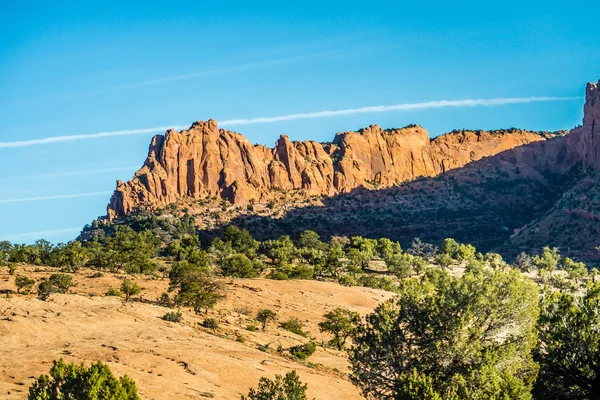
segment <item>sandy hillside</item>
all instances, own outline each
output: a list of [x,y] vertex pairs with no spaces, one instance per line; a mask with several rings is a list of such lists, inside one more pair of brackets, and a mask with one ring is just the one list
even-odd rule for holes
[[[0,399],[24,399],[34,378],[49,371],[52,360],[63,357],[66,361],[90,363],[99,360],[107,363],[116,375],[127,374],[137,382],[142,399],[198,399],[202,398],[237,399],[257,384],[261,376],[272,377],[295,369],[309,386],[309,398],[330,399],[361,399],[358,390],[347,380],[348,364],[344,353],[321,347],[306,363],[292,360],[286,351],[279,355],[276,350],[280,345],[285,349],[308,340],[284,330],[273,324],[264,332],[250,332],[244,328],[255,323],[252,319],[259,308],[270,308],[277,312],[279,322],[295,316],[305,323],[306,329],[319,343],[328,338],[319,333],[317,324],[325,312],[340,305],[366,314],[378,303],[392,295],[388,292],[315,281],[227,280],[227,296],[208,316],[218,320],[220,327],[214,332],[199,326],[206,316],[196,316],[189,310],[184,310],[184,320],[180,323],[167,322],[159,318],[170,309],[150,303],[167,290],[168,281],[141,276],[134,279],[145,289],[140,296],[143,301],[123,302],[120,298],[102,296],[111,287],[119,287],[122,276],[108,275],[91,279],[92,271],[84,270],[74,275],[78,284],[68,295],[53,295],[45,303],[32,295],[5,294],[15,290],[13,276],[8,275],[6,268],[1,268],[0,276],[0,331],[2,350],[0,354]],[[43,268],[22,267],[16,272],[39,280],[51,273]],[[266,352],[257,349],[258,345],[268,345]],[[235,339],[240,335],[245,338],[244,344]]]

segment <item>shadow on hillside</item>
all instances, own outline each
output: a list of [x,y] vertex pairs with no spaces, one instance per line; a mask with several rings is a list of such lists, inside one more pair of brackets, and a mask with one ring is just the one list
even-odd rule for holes
[[[361,187],[350,192],[323,199],[323,205],[292,209],[279,218],[256,215],[247,215],[236,218],[231,223],[247,229],[260,240],[277,238],[283,234],[293,234],[308,229],[316,231],[325,239],[335,235],[357,235],[374,238],[385,237],[400,241],[403,247],[408,247],[413,239],[418,237],[425,241],[436,243],[447,237],[452,237],[462,242],[475,244],[481,251],[498,250],[509,256],[523,249],[507,248],[507,242],[515,232],[550,209],[565,190],[582,174],[580,165],[568,150],[567,135],[544,141],[532,143],[472,162],[461,168],[449,171],[432,178],[422,178],[386,189],[372,190]],[[222,232],[223,228],[201,232],[201,238],[206,241]],[[552,243],[531,243],[528,250]]]

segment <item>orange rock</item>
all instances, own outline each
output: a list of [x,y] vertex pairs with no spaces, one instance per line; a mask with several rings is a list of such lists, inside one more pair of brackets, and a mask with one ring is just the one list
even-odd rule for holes
[[163,207],[185,197],[196,198],[208,195],[226,198],[235,205],[268,199],[274,189],[302,189],[309,195],[330,196],[365,185],[387,187],[423,176],[434,176],[447,170],[461,167],[470,162],[521,145],[545,139],[543,134],[519,130],[494,132],[456,131],[430,140],[428,133],[418,125],[399,129],[383,130],[375,124],[357,132],[337,133],[333,144],[322,144],[314,141],[292,142],[283,134],[272,149],[259,145],[253,145],[243,136],[237,133],[219,129],[215,120],[195,122],[189,129],[178,132],[171,130],[152,139],[147,160],[131,181],[125,183],[119,182],[108,207],[108,215],[110,219],[124,215],[139,206]]
[[[600,170],[600,83],[587,85],[583,125],[574,129],[567,136],[514,129],[489,132],[462,130],[438,136],[432,140],[422,127],[413,125],[398,129],[383,130],[376,124],[355,132],[338,133],[330,145],[311,141],[293,142],[285,135],[280,136],[273,149],[260,145],[253,145],[243,136],[235,132],[219,129],[216,120],[194,122],[189,129],[178,132],[171,130],[152,139],[148,156],[142,168],[136,172],[134,178],[126,183],[119,182],[107,208],[110,220],[123,215],[140,206],[153,208],[166,206],[182,198],[197,198],[209,195],[225,198],[234,204],[242,204],[254,201],[264,201],[272,197],[274,190],[301,190],[308,195],[333,196],[365,185],[380,188],[388,187],[420,177],[430,177],[500,153],[495,162],[519,166],[535,174],[544,169],[560,174],[580,163],[584,168],[593,167]],[[524,146],[537,141],[536,146]]]

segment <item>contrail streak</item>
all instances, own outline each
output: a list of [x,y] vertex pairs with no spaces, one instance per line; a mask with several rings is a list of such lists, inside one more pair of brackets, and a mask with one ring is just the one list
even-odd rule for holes
[[0,182],[9,181],[18,181],[29,180],[48,179],[73,176],[89,175],[106,173],[110,172],[131,171],[135,171],[140,167],[130,166],[128,167],[119,167],[99,169],[92,170],[70,171],[52,173],[48,173],[35,175],[24,176],[10,177],[0,179]]
[[101,192],[84,193],[65,195],[44,196],[38,197],[21,198],[5,199],[0,199],[0,203],[16,203],[27,202],[40,201],[60,199],[66,199],[86,197],[101,196],[108,195],[114,193],[111,191],[105,191]]
[[400,111],[456,107],[497,106],[512,104],[519,104],[537,102],[560,101],[579,99],[582,97],[528,97],[526,98],[505,98],[483,99],[449,100],[434,101],[418,103],[408,103],[395,105],[381,106],[374,106],[350,109],[332,110],[326,110],[317,112],[303,113],[271,117],[264,117],[245,119],[237,119],[222,121],[219,125],[243,125],[263,123],[268,123],[304,119],[321,118],[348,115],[371,113],[377,113],[393,111]]
[[[546,102],[576,100],[581,100],[581,97],[526,97],[479,99],[447,100],[443,100],[415,103],[407,103],[394,105],[374,106],[335,110],[326,110],[315,112],[301,113],[279,116],[251,118],[225,120],[220,122],[220,126],[244,125],[306,119],[325,118],[339,116],[396,111],[405,111],[444,108],[472,107],[481,106],[485,107],[515,104],[525,104],[539,102]],[[188,126],[160,126],[155,128],[134,129],[87,134],[51,137],[39,139],[9,142],[0,142],[0,148],[12,148],[91,139],[107,137],[163,132],[169,129],[182,130]]]
[[34,239],[51,237],[65,233],[69,233],[80,232],[82,228],[80,227],[78,228],[74,227],[72,228],[67,228],[51,230],[47,230],[30,232],[14,234],[1,235],[0,240],[9,240],[13,241],[16,239],[26,239],[30,238]]
[[168,129],[183,129],[188,128],[183,126],[158,126],[160,127],[137,129],[133,129],[86,134],[50,137],[46,138],[22,141],[6,142],[0,142],[0,148],[9,148],[31,146],[48,144],[62,142],[66,142],[107,137],[133,135],[159,132],[163,132]]

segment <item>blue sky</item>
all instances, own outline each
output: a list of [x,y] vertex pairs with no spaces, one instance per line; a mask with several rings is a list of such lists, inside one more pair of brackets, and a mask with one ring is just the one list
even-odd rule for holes
[[[504,98],[557,97],[582,97],[585,83],[600,79],[600,3],[588,0],[575,2],[500,2],[496,5],[483,2],[349,2],[151,2],[66,2],[4,1],[0,3],[0,201],[0,240],[31,242],[40,236],[56,242],[72,239],[84,224],[103,214],[116,179],[128,180],[143,162],[152,132],[36,144],[27,141],[47,138],[172,126],[187,126],[196,120],[215,118],[219,121],[309,113],[309,118],[249,124],[232,123],[226,127],[244,134],[253,142],[271,145],[282,132],[294,139],[330,140],[337,131],[354,130],[375,123],[387,128],[419,123],[434,136],[456,128],[486,129],[516,127],[539,130],[569,129],[581,121],[583,100],[536,101],[494,106],[432,107],[328,116],[310,114],[325,111],[452,100]],[[29,142],[17,148],[13,143],[18,141]]]

